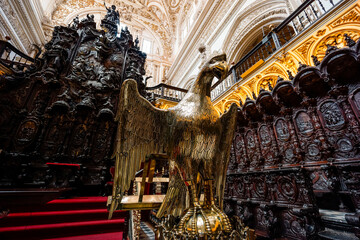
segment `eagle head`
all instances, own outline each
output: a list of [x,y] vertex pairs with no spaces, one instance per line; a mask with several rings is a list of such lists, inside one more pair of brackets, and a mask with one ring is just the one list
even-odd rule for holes
[[203,57],[203,61],[200,68],[200,71],[194,84],[190,90],[190,92],[194,92],[199,93],[203,95],[210,96],[211,88],[212,83],[214,78],[215,77],[221,80],[224,79],[227,75],[229,67],[226,61],[226,54],[222,53],[215,52],[209,56],[207,59],[206,56],[202,51]]
[[226,54],[222,53],[224,54],[217,55],[211,58],[208,62],[210,71],[212,72],[214,76],[218,78],[219,80],[225,78],[227,75],[229,67],[226,61]]
[[228,72],[229,67],[226,61],[226,54],[222,53],[213,53],[208,59],[203,66],[202,69],[203,74],[208,75],[211,79],[212,82],[213,78],[214,77],[215,77],[219,79],[222,79],[226,77]]

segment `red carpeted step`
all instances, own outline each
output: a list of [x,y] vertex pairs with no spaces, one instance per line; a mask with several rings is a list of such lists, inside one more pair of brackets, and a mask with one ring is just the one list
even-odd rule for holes
[[27,205],[25,202],[23,207],[18,207],[16,211],[12,211],[13,213],[16,212],[28,212],[51,211],[57,211],[76,210],[91,209],[95,209],[106,208],[107,197],[75,197],[77,198],[63,199],[59,199],[53,200],[49,202],[44,205],[39,206],[33,205]]
[[52,211],[73,210],[94,209],[101,209],[106,208],[107,197],[76,197],[78,198],[66,199],[57,199],[49,202],[44,206],[43,211]]
[[11,240],[20,239],[39,239],[59,237],[66,237],[82,235],[86,235],[98,233],[105,233],[114,232],[125,231],[124,226],[125,219],[116,219],[112,220],[105,220],[77,222],[73,222],[52,224],[33,225],[27,226],[6,227],[0,228],[0,239],[7,239]]
[[[104,208],[102,209],[93,209],[79,210],[61,211],[39,212],[12,213],[10,213],[6,218],[0,219],[0,227],[6,227],[26,225],[35,225],[51,223],[74,222],[84,221],[85,218],[87,221],[96,220],[106,220],[108,217],[108,211]],[[122,211],[116,211],[113,216],[113,219],[125,218],[127,216],[126,212]]]
[[54,238],[42,239],[45,240],[122,240],[123,238],[123,232],[112,232],[110,233],[94,234],[90,235],[86,235],[67,237]]
[[11,212],[8,217],[0,219],[0,240],[34,239],[47,239],[90,240],[103,240],[122,239],[123,233],[126,229],[125,220],[128,216],[128,212],[120,211],[115,212],[112,220],[107,220],[108,214],[106,207],[107,197],[79,197],[81,198],[63,199],[54,200],[37,209],[33,207],[31,212],[27,211],[17,213]]

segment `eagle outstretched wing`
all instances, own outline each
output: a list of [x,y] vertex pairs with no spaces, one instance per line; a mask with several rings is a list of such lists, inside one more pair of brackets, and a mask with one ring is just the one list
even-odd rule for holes
[[219,205],[221,210],[223,207],[223,200],[225,184],[228,165],[229,163],[231,146],[233,139],[235,128],[237,112],[238,106],[233,103],[230,107],[229,111],[222,115],[220,119],[222,126],[222,130],[219,149],[218,148],[216,159],[216,164],[214,164],[215,170],[214,168],[215,178],[215,195],[218,200]]
[[166,195],[164,200],[162,204],[157,213],[157,218],[161,218],[167,215],[171,215],[175,217],[178,217],[182,215],[185,209],[189,207],[190,201],[187,188],[183,180],[182,179],[178,169],[177,168],[174,160],[169,160],[169,183]]
[[118,125],[113,157],[116,157],[114,183],[112,195],[112,200],[109,212],[109,220],[121,201],[125,191],[129,190],[130,184],[134,178],[136,172],[140,170],[141,163],[145,161],[145,156],[151,154],[166,153],[169,141],[169,125],[168,123],[171,119],[171,115],[168,110],[163,110],[153,107],[152,104],[140,95],[137,88],[137,84],[135,80],[129,79],[124,82],[121,89],[117,113],[115,120],[118,121]]

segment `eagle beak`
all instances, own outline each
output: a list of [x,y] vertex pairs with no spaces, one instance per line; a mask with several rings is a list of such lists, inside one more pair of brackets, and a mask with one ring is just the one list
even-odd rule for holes
[[213,70],[215,77],[216,77],[220,80],[221,80],[227,77],[229,67],[226,61],[221,61],[223,62],[219,62],[214,68],[214,72]]

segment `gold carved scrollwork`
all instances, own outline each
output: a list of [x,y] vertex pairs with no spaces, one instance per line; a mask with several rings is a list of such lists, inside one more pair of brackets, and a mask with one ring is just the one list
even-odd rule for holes
[[[277,61],[284,69],[289,70],[294,74],[297,72],[297,67],[296,62],[297,62],[294,56],[288,52],[283,54],[279,57],[277,57],[278,61]],[[282,75],[281,73],[280,75]]]
[[239,105],[239,100],[233,99],[229,99],[231,100],[226,101],[224,105],[224,110],[227,111],[230,107],[232,103],[234,103],[238,105]]
[[257,87],[258,85],[257,89],[257,93],[259,93],[260,89],[269,90],[267,91],[271,90],[269,88],[269,84],[273,87],[276,83],[277,76],[268,76],[263,78],[258,82]]
[[307,64],[310,64],[307,61],[307,57],[309,50],[312,45],[316,40],[312,37],[310,39],[302,44],[297,48],[296,49],[295,51],[302,57],[304,62]]
[[328,25],[329,28],[331,29],[336,28],[342,25],[349,23],[354,23],[359,24],[360,20],[360,8],[357,4],[356,6]]
[[339,48],[342,48],[346,46],[346,42],[345,39],[344,34],[348,34],[352,39],[356,41],[359,39],[360,35],[360,30],[340,30],[325,36],[316,46],[312,54],[317,56],[319,61],[321,61],[324,57],[327,49],[327,45],[336,46]]
[[263,73],[265,75],[271,74],[280,75],[284,75],[284,73],[278,66],[274,64],[275,65],[273,65],[265,70]]
[[323,36],[326,32],[326,29],[322,29],[322,30],[317,31],[316,36],[319,37]]

